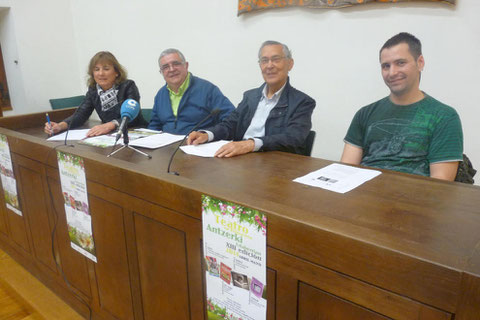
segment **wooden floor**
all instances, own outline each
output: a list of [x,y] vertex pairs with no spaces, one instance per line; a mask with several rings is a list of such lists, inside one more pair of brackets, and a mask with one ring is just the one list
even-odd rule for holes
[[57,319],[79,320],[84,319],[27,271],[12,259],[4,252],[0,249],[0,320],[53,320]]

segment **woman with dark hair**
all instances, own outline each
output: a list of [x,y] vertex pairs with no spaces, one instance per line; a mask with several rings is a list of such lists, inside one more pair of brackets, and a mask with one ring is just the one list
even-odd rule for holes
[[[114,130],[118,127],[121,120],[120,113],[121,106],[124,101],[131,98],[139,103],[140,97],[138,89],[132,80],[127,79],[127,73],[117,60],[114,55],[106,51],[101,51],[94,55],[90,61],[88,69],[88,89],[85,99],[79,107],[75,114],[58,123],[53,122],[49,123],[45,123],[44,131],[49,134],[56,134],[65,130],[70,126],[70,128],[75,128],[84,124],[95,108],[103,124],[92,127],[87,134],[87,136],[96,136],[106,134]],[[146,126],[147,124],[140,111],[137,117],[129,124],[132,126]]]

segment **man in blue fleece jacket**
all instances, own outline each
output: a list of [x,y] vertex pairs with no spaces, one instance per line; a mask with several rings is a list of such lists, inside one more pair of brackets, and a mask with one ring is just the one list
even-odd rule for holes
[[163,51],[159,58],[160,73],[164,76],[166,83],[158,92],[155,98],[152,113],[152,117],[148,127],[149,129],[160,130],[174,134],[186,134],[192,129],[213,110],[218,108],[220,111],[217,115],[209,119],[202,124],[199,129],[204,128],[217,124],[233,111],[234,107],[227,97],[224,96],[218,87],[206,80],[194,76],[188,72],[188,63],[183,55],[179,50],[170,48]]

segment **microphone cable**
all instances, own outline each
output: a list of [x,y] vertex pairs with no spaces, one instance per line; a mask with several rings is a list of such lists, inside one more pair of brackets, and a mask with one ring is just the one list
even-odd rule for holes
[[190,133],[194,131],[203,123],[211,117],[215,116],[216,115],[220,112],[220,108],[217,108],[213,110],[204,118],[188,132],[182,140],[177,146],[171,156],[168,164],[167,173],[172,174],[179,176],[179,173],[176,171],[172,171],[171,173],[170,169],[173,159],[180,147],[185,141],[188,137]]
[[[67,140],[68,134],[71,128],[71,126],[74,120],[78,110],[79,110],[79,107],[77,107],[75,111],[72,115],[71,117],[71,121],[68,124],[65,136],[64,145],[67,146]],[[72,145],[71,143],[70,147],[74,147],[73,143]],[[56,148],[55,146],[54,150]]]

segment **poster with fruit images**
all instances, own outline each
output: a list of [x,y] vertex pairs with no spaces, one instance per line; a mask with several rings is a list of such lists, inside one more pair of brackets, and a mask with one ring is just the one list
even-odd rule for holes
[[20,208],[18,197],[16,181],[14,174],[10,151],[6,135],[0,134],[0,170],[1,168],[0,176],[4,194],[6,207],[18,215],[22,216],[22,212]]
[[60,177],[68,230],[72,248],[93,261],[97,262],[93,237],[91,218],[89,208],[85,172],[83,158],[62,152],[57,152],[57,157]]
[[203,230],[204,260],[206,267],[207,307],[208,320],[257,320],[266,319],[267,302],[266,297],[266,246],[267,218],[264,213],[233,203],[202,195],[202,220]]

